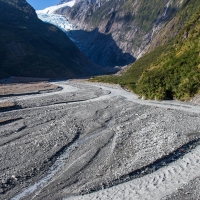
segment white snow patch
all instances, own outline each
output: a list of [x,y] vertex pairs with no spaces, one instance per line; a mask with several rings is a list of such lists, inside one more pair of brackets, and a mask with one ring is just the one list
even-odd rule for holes
[[58,14],[54,14],[56,10],[60,9],[58,8],[67,7],[65,6],[71,7],[75,4],[75,0],[73,0],[66,3],[64,3],[60,5],[53,6],[46,8],[43,10],[37,10],[36,12],[38,16],[38,18],[47,23],[48,23],[52,24],[56,26],[60,29],[65,32],[70,30],[74,30],[76,27],[76,26],[70,23],[67,18],[63,16]]
[[49,7],[42,10],[38,10],[36,11],[38,15],[38,13],[48,14],[52,14],[57,10],[60,8],[68,6],[68,7],[72,7],[75,3],[75,0],[71,0],[73,1],[70,1],[66,3],[59,5]]
[[52,24],[56,26],[60,29],[65,32],[70,30],[74,30],[76,27],[75,25],[71,24],[68,20],[68,19],[61,15],[57,14],[48,14],[37,12],[38,18],[45,22]]

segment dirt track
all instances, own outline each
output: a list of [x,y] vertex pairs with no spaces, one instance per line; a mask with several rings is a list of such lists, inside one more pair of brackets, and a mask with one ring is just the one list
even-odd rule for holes
[[[123,199],[145,199],[152,193],[152,199],[161,199],[176,192],[176,188],[181,188],[185,183],[192,184],[192,180],[200,176],[200,172],[196,168],[200,167],[199,159],[200,117],[200,107],[196,105],[177,102],[160,102],[139,100],[136,95],[127,92],[116,86],[71,81],[57,83],[63,90],[52,93],[20,96],[1,98],[2,102],[14,101],[19,108],[10,111],[0,113],[1,120],[12,118],[17,120],[4,122],[0,127],[0,185],[1,199],[57,199],[67,197],[74,199],[108,199],[117,198],[116,194]],[[89,195],[72,197],[78,195],[98,191]],[[143,183],[134,188],[137,181]],[[183,165],[186,159],[191,164]],[[112,186],[116,186],[110,189],[100,190]],[[153,176],[155,176],[155,182],[151,182]],[[157,186],[159,193],[154,192]],[[172,183],[171,178],[176,179]],[[196,197],[200,194],[195,192]],[[168,183],[168,191],[166,189]]]

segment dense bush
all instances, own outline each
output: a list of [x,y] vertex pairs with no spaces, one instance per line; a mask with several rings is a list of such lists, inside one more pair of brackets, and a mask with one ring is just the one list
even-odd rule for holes
[[151,64],[150,68],[143,73],[141,78],[138,84],[138,92],[140,95],[150,99],[165,99],[174,98],[183,100],[187,100],[198,92],[200,88],[200,30],[200,12],[198,12],[186,26],[182,30],[176,39],[173,46],[172,46],[160,56],[158,60],[152,64]]

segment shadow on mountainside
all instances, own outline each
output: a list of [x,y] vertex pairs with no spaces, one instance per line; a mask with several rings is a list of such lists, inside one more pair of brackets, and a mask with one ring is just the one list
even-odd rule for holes
[[89,60],[76,46],[66,35],[65,33],[53,25],[45,23],[38,19],[34,9],[24,0],[0,0],[0,79],[8,78],[9,76],[28,77],[53,78],[76,78],[95,75],[102,73],[105,70],[98,66]]
[[109,67],[113,68],[116,66],[124,66],[132,63],[136,60],[131,54],[127,53],[123,53],[121,49],[118,47],[111,34],[106,35],[99,32],[98,29],[94,29],[93,31],[89,32],[81,30],[73,30],[69,31],[67,35],[72,39],[72,40],[87,57],[95,63],[103,67]]

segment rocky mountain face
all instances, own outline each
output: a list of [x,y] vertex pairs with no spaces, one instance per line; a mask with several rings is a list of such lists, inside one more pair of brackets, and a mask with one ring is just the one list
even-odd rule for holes
[[[135,58],[128,52],[124,52],[116,43],[111,34],[106,34],[99,32],[98,27],[90,31],[85,30],[82,26],[84,23],[85,16],[87,15],[89,6],[93,6],[89,10],[95,10],[105,3],[102,1],[97,2],[93,0],[91,1],[76,1],[74,6],[70,7],[68,6],[64,6],[60,8],[53,12],[59,14],[67,13],[71,12],[73,16],[74,20],[68,16],[64,15],[67,19],[70,18],[69,21],[74,24],[75,27],[78,27],[79,30],[74,30],[68,31],[67,35],[71,38],[80,49],[85,53],[88,58],[97,64],[106,68],[107,73],[109,71],[108,68],[112,68],[116,66],[123,66],[134,62]],[[67,1],[63,0],[58,4],[64,5]],[[77,5],[81,9],[81,13],[77,9]],[[59,25],[60,28],[63,25]]]
[[103,67],[108,72],[110,71],[109,68],[113,69],[112,68],[124,66],[132,63],[136,60],[135,59],[130,53],[123,52],[121,48],[119,48],[112,36],[111,34],[106,34],[106,35],[99,32],[98,29],[94,29],[94,30],[89,32],[82,30],[72,30],[68,32],[68,35],[75,43],[84,53],[88,58],[97,64]]
[[[115,42],[116,46],[121,49],[123,53],[128,53],[137,58],[142,56],[146,52],[152,50],[162,42],[164,37],[166,42],[176,35],[177,31],[180,30],[184,23],[183,19],[174,30],[176,30],[168,35],[163,34],[163,29],[165,29],[167,24],[171,21],[171,25],[168,25],[168,31],[170,27],[176,26],[176,21],[173,20],[177,13],[187,5],[190,0],[165,0],[161,1],[155,0],[117,0],[77,0],[75,4],[72,8],[66,7],[57,10],[56,13],[66,16],[70,21],[78,26],[82,30],[89,34],[96,29],[101,34],[111,36]],[[89,43],[95,43],[92,39]],[[82,40],[86,40],[83,35]],[[71,33],[71,37],[73,38],[73,33]],[[80,39],[78,43],[81,43]],[[113,46],[110,48],[114,49]]]
[[155,48],[166,44],[178,35],[179,33],[188,22],[194,14],[198,12],[200,8],[200,2],[195,0],[188,0],[182,2],[182,6],[180,8],[174,16],[174,17],[169,20],[154,36],[151,41],[145,48],[145,52],[150,52],[155,49]]
[[35,10],[24,0],[0,0],[0,73],[0,79],[9,76],[21,76],[44,77],[71,77],[84,76],[98,73],[101,69],[87,58],[63,32],[53,25],[47,24],[38,19]]
[[[105,76],[94,78],[93,81],[100,81],[112,83],[117,83],[132,90],[144,99],[155,99],[159,100],[166,99],[177,99],[187,101],[189,100],[199,93],[200,89],[200,12],[200,1],[190,0],[180,10],[173,19],[169,21],[163,29],[155,36],[150,45],[146,46],[150,52],[144,55],[139,59],[124,73],[119,76]],[[173,39],[168,42],[167,41],[175,35]]]

